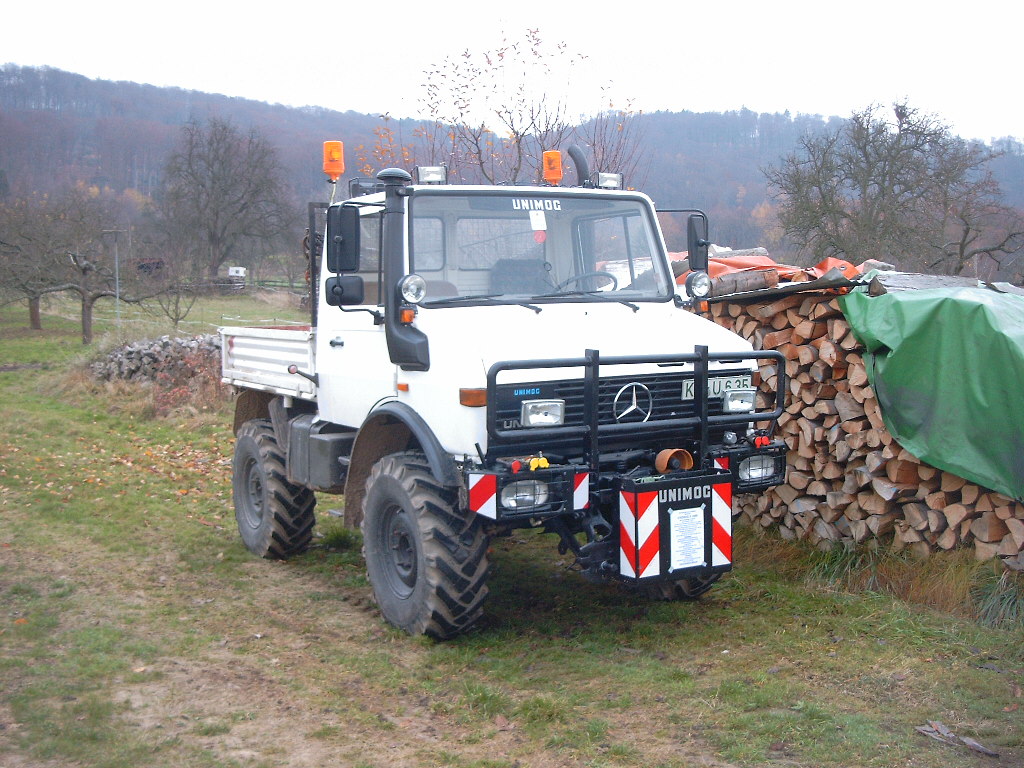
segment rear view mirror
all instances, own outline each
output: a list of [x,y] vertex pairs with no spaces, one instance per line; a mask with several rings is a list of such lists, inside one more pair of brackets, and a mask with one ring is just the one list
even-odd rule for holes
[[355,275],[346,275],[344,276],[328,278],[325,284],[325,302],[331,306],[350,306],[359,305],[364,302],[364,283],[362,277]]
[[360,238],[359,210],[356,206],[331,206],[327,213],[327,270],[333,273],[350,272],[359,270]]
[[710,244],[708,237],[708,224],[706,216],[701,213],[693,213],[688,218],[687,236],[688,248],[688,260],[690,269],[694,271],[706,272],[708,268],[708,248]]

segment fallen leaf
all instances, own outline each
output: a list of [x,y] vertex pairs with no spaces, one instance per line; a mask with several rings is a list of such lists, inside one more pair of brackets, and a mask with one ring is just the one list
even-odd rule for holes
[[15,626],[16,625],[23,625],[28,624],[28,619],[24,618],[19,618],[14,621]]
[[1019,704],[1016,702],[1002,709],[1003,712],[1016,712],[1019,708]]

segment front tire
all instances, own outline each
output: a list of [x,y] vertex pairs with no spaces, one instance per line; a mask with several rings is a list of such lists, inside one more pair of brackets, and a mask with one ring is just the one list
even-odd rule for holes
[[422,634],[444,640],[467,631],[482,614],[482,605],[488,591],[486,581],[489,566],[487,556],[489,541],[476,514],[463,515],[458,508],[456,490],[437,484],[424,456],[416,451],[385,456],[374,466],[368,479],[363,504],[362,532],[368,576],[383,616],[391,624],[413,635]]
[[238,431],[233,462],[233,497],[236,520],[242,540],[250,551],[260,557],[271,559],[284,559],[304,552],[310,544],[315,520],[315,497],[312,491],[289,481],[286,474],[284,454],[277,442],[271,423],[266,418],[246,421]]

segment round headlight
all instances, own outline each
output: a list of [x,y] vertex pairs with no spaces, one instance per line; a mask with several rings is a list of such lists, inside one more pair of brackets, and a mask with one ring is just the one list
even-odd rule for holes
[[420,276],[416,274],[411,274],[403,277],[399,285],[400,294],[403,300],[410,304],[418,304],[426,297],[426,281]]
[[710,295],[712,287],[712,283],[710,278],[707,273],[703,272],[693,271],[687,277],[685,283],[685,289],[688,295],[694,298],[704,298]]

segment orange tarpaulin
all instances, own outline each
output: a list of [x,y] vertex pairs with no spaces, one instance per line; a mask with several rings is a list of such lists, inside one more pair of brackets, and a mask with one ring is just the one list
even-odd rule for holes
[[[778,264],[769,256],[750,254],[709,259],[708,273],[711,278],[739,272],[776,270],[780,279],[786,281],[801,281],[818,279],[834,268],[839,268],[847,278],[852,279],[859,276],[862,272],[861,268],[841,259],[830,257],[823,260],[813,267],[807,268]],[[671,260],[680,260],[685,257],[681,254],[670,254]],[[677,278],[677,282],[684,283],[685,273]]]

